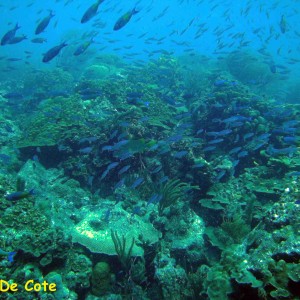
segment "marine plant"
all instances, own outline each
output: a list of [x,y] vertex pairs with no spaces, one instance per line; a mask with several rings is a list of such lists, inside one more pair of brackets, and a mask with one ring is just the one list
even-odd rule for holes
[[119,260],[123,268],[128,271],[130,269],[130,265],[132,250],[135,243],[135,238],[132,238],[131,244],[128,249],[128,251],[126,251],[126,239],[124,235],[122,235],[122,238],[120,238],[117,232],[112,230],[111,231],[111,235],[115,248]]
[[160,217],[162,215],[164,210],[169,207],[173,204],[177,202],[179,199],[183,197],[183,195],[185,188],[189,186],[188,185],[187,183],[180,182],[180,180],[178,179],[174,179],[169,181],[161,188],[161,192],[162,198],[159,203],[158,206],[158,212]]

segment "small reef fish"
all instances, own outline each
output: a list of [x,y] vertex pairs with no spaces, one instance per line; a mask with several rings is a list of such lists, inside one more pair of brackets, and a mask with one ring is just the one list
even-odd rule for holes
[[81,19],[81,23],[85,23],[87,22],[94,17],[97,13],[97,12],[99,5],[105,0],[98,0],[98,1],[89,7],[84,14]]
[[84,154],[88,154],[92,152],[93,148],[94,147],[87,147],[79,149],[79,153]]
[[279,23],[281,32],[282,33],[284,34],[286,32],[287,26],[286,19],[284,15],[281,16],[280,25]]
[[59,45],[54,47],[49,50],[44,54],[42,62],[43,61],[45,63],[50,61],[54,58],[60,53],[61,49],[65,47],[66,46],[68,45],[64,42]]
[[1,41],[1,45],[5,45],[10,43],[9,42],[15,37],[16,32],[20,27],[17,22],[14,28],[10,30],[2,37]]
[[139,178],[135,180],[131,186],[132,189],[134,189],[140,185],[144,182],[144,178],[140,177]]
[[83,54],[93,42],[93,38],[89,41],[85,42],[82,44],[78,46],[78,47],[73,54],[75,56],[77,56]]
[[113,30],[116,31],[124,27],[130,20],[133,15],[139,12],[140,11],[138,11],[134,8],[133,10],[129,11],[120,17],[115,24]]
[[28,36],[23,35],[22,36],[14,37],[10,40],[9,40],[8,44],[16,44],[28,38],[26,37]]
[[5,199],[11,201],[15,201],[23,199],[28,198],[34,195],[34,189],[29,190],[31,191],[19,191],[15,192],[5,195]]
[[39,44],[40,43],[41,44],[48,41],[46,40],[48,39],[42,38],[35,38],[30,41],[33,43],[38,43]]
[[0,95],[6,99],[21,99],[23,98],[23,94],[18,92],[7,92],[9,93],[2,94]]
[[173,157],[178,158],[178,159],[182,158],[188,154],[188,151],[184,150],[183,151],[179,151],[174,154]]
[[119,170],[118,174],[119,176],[126,172],[130,169],[131,166],[129,165],[127,165],[125,166]]
[[51,18],[55,16],[51,10],[48,16],[47,16],[42,20],[41,21],[36,28],[35,33],[37,35],[43,32],[47,27],[48,26],[51,19]]
[[8,261],[12,263],[13,261],[13,259],[16,253],[15,251],[9,252],[7,252],[3,250],[0,248],[0,256],[7,256]]

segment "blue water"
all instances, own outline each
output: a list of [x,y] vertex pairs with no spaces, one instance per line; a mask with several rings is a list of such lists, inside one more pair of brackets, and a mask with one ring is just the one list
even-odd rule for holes
[[[48,42],[41,46],[32,45],[29,40],[17,45],[6,48],[1,48],[1,55],[9,55],[13,49],[14,56],[24,57],[23,51],[26,50],[34,53],[30,63],[37,64],[42,53],[54,45],[66,40],[72,48],[80,41],[83,34],[93,31],[97,34],[95,40],[99,45],[92,45],[94,50],[105,47],[101,52],[112,52],[122,56],[131,55],[133,51],[138,58],[147,59],[148,55],[145,51],[163,50],[181,54],[188,50],[214,57],[219,56],[212,53],[220,51],[224,52],[236,50],[241,39],[229,37],[230,34],[243,33],[243,41],[249,42],[247,47],[255,51],[263,47],[280,64],[292,57],[299,58],[299,45],[298,43],[300,26],[298,20],[298,1],[242,1],[233,4],[229,1],[127,1],[123,3],[112,1],[105,1],[100,5],[97,16],[84,25],[79,22],[85,10],[91,5],[94,1],[46,1],[40,2],[20,1],[10,1],[9,4],[2,4],[2,10],[1,32],[6,33],[17,21],[22,28],[18,32],[24,34],[30,39],[34,37],[34,31],[38,21],[48,14],[48,10],[53,10],[55,16],[51,21],[49,26],[41,36],[46,38]],[[114,24],[121,15],[135,7],[141,11],[123,28],[115,33],[112,29]],[[287,18],[287,34],[281,34],[279,25],[282,14]],[[218,49],[218,41],[228,45],[234,42],[232,46]],[[199,38],[195,39],[196,32],[202,28],[206,30]],[[94,28],[92,24],[96,21],[103,23],[103,28]],[[219,37],[214,33],[225,30]],[[125,46],[131,46],[134,48],[126,50]],[[276,53],[281,47],[280,56]],[[163,14],[160,18],[156,19],[162,12]],[[143,34],[146,35],[141,38],[137,38]],[[192,25],[188,26],[193,19]],[[162,39],[161,44],[157,41]]]
[[[279,1],[181,0],[103,1],[88,22],[81,24],[81,17],[96,1],[65,0],[25,1],[0,1],[1,20],[0,25],[0,131],[0,280],[19,281],[32,279],[57,283],[58,290],[47,299],[81,300],[111,299],[157,300],[300,299],[299,239],[300,93],[300,0]],[[37,291],[30,294],[22,290],[15,299],[45,299],[46,295]],[[36,27],[51,11],[54,15],[42,33],[35,35]],[[17,25],[21,27],[7,40],[3,37]],[[125,26],[116,31],[113,26],[122,18]],[[14,44],[14,39],[24,35],[26,39]],[[0,290],[0,299],[6,299],[7,293]],[[35,38],[45,39],[39,43],[31,42]],[[126,24],[126,13],[133,15]]]

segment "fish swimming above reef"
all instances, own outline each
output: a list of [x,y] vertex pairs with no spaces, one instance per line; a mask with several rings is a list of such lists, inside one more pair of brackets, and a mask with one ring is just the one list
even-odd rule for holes
[[88,8],[81,19],[81,23],[85,23],[87,22],[94,17],[97,13],[98,8],[101,3],[105,1],[103,0],[98,0],[98,1]]
[[1,96],[6,99],[22,99],[24,97],[22,93],[18,92],[7,92],[9,93],[2,94],[0,93]]
[[48,41],[46,40],[48,39],[42,38],[35,38],[31,40],[32,43],[36,43],[41,44]]
[[281,33],[285,34],[284,33],[286,32],[287,26],[286,19],[284,15],[281,16],[280,24],[279,22]]
[[26,37],[28,36],[23,35],[21,36],[13,37],[13,38],[9,40],[8,44],[16,44],[28,38]]
[[20,27],[17,22],[14,28],[10,30],[2,37],[1,41],[1,45],[5,45],[10,43],[9,42],[15,37],[16,32]]
[[138,12],[135,8],[130,11],[129,11],[121,16],[117,21],[114,26],[113,30],[116,31],[124,27],[130,20],[133,15],[138,13],[139,11]]
[[55,16],[55,15],[51,10],[48,16],[47,16],[43,19],[41,21],[36,28],[35,33],[37,35],[41,33],[46,29],[49,24],[50,21],[53,16]]
[[89,41],[87,41],[78,46],[78,47],[73,54],[75,56],[77,56],[84,53],[93,42],[93,38]]
[[5,195],[5,199],[11,201],[15,201],[23,199],[28,198],[34,195],[34,189],[29,190],[31,191],[19,191],[15,192]]
[[42,61],[46,63],[47,62],[51,61],[54,58],[60,53],[61,49],[65,47],[66,46],[68,45],[64,42],[59,45],[52,48],[45,53]]

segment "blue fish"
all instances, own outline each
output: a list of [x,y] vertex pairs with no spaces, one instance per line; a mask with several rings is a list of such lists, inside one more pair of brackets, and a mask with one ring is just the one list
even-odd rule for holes
[[249,154],[248,151],[244,150],[244,151],[239,152],[237,156],[239,158],[241,158],[247,156]]
[[34,195],[34,189],[29,190],[31,191],[19,191],[15,192],[5,195],[5,199],[11,201],[15,201],[23,199],[28,198]]
[[245,141],[255,135],[253,134],[255,133],[249,132],[251,133],[248,133],[243,136],[243,140]]
[[0,154],[0,159],[3,163],[7,164],[11,161],[11,157],[5,154]]
[[240,115],[236,115],[238,116],[233,116],[228,118],[221,121],[222,122],[226,124],[235,123],[233,122],[238,122],[251,121],[252,119],[251,117],[247,117]]
[[102,148],[102,152],[105,151],[113,151],[114,150],[113,146],[109,145],[104,146]]
[[300,122],[300,121],[296,120],[288,120],[290,121],[285,121],[282,126],[284,127],[282,128],[289,127],[293,127],[299,124]]
[[183,135],[181,134],[175,134],[177,135],[173,135],[169,137],[168,137],[166,141],[169,142],[175,143],[181,141],[183,139]]
[[232,122],[234,123],[230,123],[229,122],[228,127],[232,128],[239,127],[243,126],[245,124],[242,122]]
[[153,204],[157,203],[162,199],[162,195],[158,194],[153,194],[147,202],[147,206],[151,204]]
[[119,176],[126,172],[130,169],[131,166],[129,165],[127,165],[125,166],[119,170],[118,174]]
[[202,151],[206,152],[210,152],[216,149],[216,146],[208,146],[202,149],[204,150]]
[[194,169],[197,168],[201,168],[205,166],[205,163],[197,163],[199,164],[195,164],[191,167]]
[[121,187],[125,184],[125,178],[122,178],[114,187],[115,190]]
[[124,138],[128,136],[128,133],[126,132],[124,132],[120,134],[117,139],[119,140],[117,141],[120,141]]
[[162,165],[157,166],[156,168],[149,172],[152,174],[155,174],[159,172],[162,168]]
[[231,150],[229,152],[230,155],[237,153],[243,148],[241,147],[236,147]]
[[277,68],[275,64],[274,63],[270,63],[272,64],[269,64],[269,66],[271,73],[276,74],[277,72]]
[[169,181],[169,177],[167,176],[163,176],[158,182],[158,184],[161,184],[167,181],[168,179]]
[[198,131],[197,129],[196,135],[200,135],[199,134],[204,132],[204,129],[199,129]]
[[123,121],[119,123],[119,127],[120,126],[125,128],[130,126],[130,123],[126,121]]
[[119,162],[114,162],[110,163],[107,167],[107,170],[110,170],[114,168],[119,165]]
[[109,170],[106,169],[102,174],[100,178],[100,182],[101,181],[108,175],[109,171]]
[[51,10],[49,14],[49,15],[44,18],[38,25],[35,31],[36,36],[37,35],[44,31],[49,24],[50,21],[53,16],[55,16]]
[[132,212],[132,213],[131,217],[132,216],[136,214],[137,215],[141,215],[141,207],[139,206],[135,206]]
[[190,117],[193,115],[191,113],[187,112],[179,114],[174,117],[177,121],[178,120],[185,118]]
[[94,147],[84,147],[86,148],[79,149],[79,153],[84,154],[88,154],[92,152],[93,148]]
[[223,178],[226,173],[226,170],[222,169],[224,170],[220,170],[216,176],[214,178],[215,181],[218,182]]
[[179,151],[174,154],[173,157],[180,159],[181,158],[187,155],[188,153],[188,151],[184,150],[183,151]]
[[293,127],[281,127],[283,128],[278,128],[273,130],[272,132],[274,133],[287,134],[295,134],[297,130],[297,129]]
[[284,34],[286,32],[287,28],[287,24],[286,19],[284,15],[283,16],[282,14],[281,19],[279,24],[281,32],[282,33]]
[[133,155],[134,154],[129,151],[124,151],[126,152],[122,152],[120,155],[116,155],[116,158],[117,156],[120,160],[121,161],[125,160],[133,156]]
[[25,96],[21,93],[17,92],[10,92],[6,93],[1,95],[1,96],[7,99],[21,99]]
[[95,177],[91,175],[89,176],[87,181],[88,185],[92,187],[94,178]]
[[144,182],[144,178],[140,177],[139,178],[135,180],[133,184],[131,186],[132,189],[134,189],[140,185]]
[[133,15],[138,13],[139,11],[138,12],[135,8],[132,10],[127,12],[118,19],[113,28],[114,31],[116,31],[124,27],[130,20]]
[[1,41],[1,45],[5,45],[10,43],[9,42],[15,37],[16,32],[20,27],[17,23],[13,29],[8,31],[2,38]]
[[129,143],[129,140],[123,140],[119,141],[120,142],[114,144],[113,149],[114,150],[118,150],[123,146]]
[[78,56],[84,53],[93,42],[93,38],[89,41],[87,41],[77,47],[77,48],[73,54],[74,56]]
[[223,86],[227,85],[227,82],[229,81],[222,79],[218,79],[214,81],[214,86]]
[[271,133],[264,133],[256,137],[256,140],[259,140],[268,141],[268,140],[271,135]]
[[283,139],[282,139],[284,143],[289,144],[297,144],[300,140],[300,138],[295,136],[285,136],[287,137],[283,137]]
[[287,175],[290,176],[300,177],[300,171],[294,171],[290,173]]
[[111,134],[109,138],[109,140],[110,140],[114,139],[117,135],[118,134],[118,130],[114,130]]
[[253,151],[255,151],[259,149],[268,143],[265,141],[256,141],[254,144],[253,149],[252,147]]
[[45,63],[50,61],[58,55],[63,48],[67,46],[68,45],[64,42],[62,43],[61,44],[50,49],[44,54],[42,61]]
[[111,208],[107,209],[107,210],[104,215],[104,219],[105,223],[108,223],[109,221],[110,216],[111,212]]
[[141,123],[149,121],[151,119],[147,116],[143,116],[145,117],[141,117],[139,120],[140,123],[141,121]]
[[217,132],[206,132],[207,137],[208,136],[219,137],[230,134],[231,132],[232,134],[232,130],[230,129],[224,129],[224,130]]
[[8,44],[15,44],[19,43],[24,40],[27,39],[27,35],[26,37],[24,34],[21,36],[13,37],[13,38],[9,40]]
[[215,139],[208,142],[207,144],[211,145],[214,144],[220,143],[224,141],[224,139],[222,138],[218,138],[220,139]]
[[277,149],[270,145],[267,150],[266,153],[272,156],[283,155],[288,155],[290,156],[297,152],[297,147],[292,146],[290,147]]
[[0,256],[7,256],[8,261],[11,263],[14,261],[14,257],[16,253],[15,251],[9,252],[7,252],[3,250],[0,248]]
[[234,144],[235,142],[235,144],[239,142],[240,138],[240,136],[241,135],[237,134],[233,142]]
[[105,1],[103,0],[98,0],[98,1],[89,7],[84,14],[81,19],[81,22],[82,24],[87,22],[95,16],[96,16],[99,5],[103,2]]
[[81,144],[87,142],[90,144],[98,140],[98,138],[94,136],[90,137],[82,138],[79,140],[79,144]]

